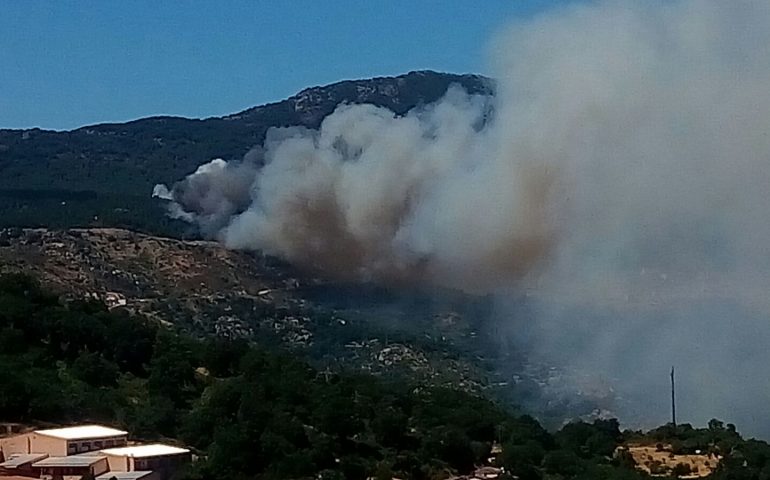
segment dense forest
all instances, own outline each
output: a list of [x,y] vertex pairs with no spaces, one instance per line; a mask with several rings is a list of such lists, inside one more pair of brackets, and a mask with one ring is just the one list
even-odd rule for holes
[[[628,455],[617,455],[616,448],[627,441],[665,442],[680,452],[707,450],[725,457],[713,477],[719,479],[770,479],[770,446],[765,442],[741,439],[733,427],[714,420],[705,428],[668,425],[644,434],[630,431],[621,432],[617,420],[569,423],[556,432],[546,431],[536,420],[465,392],[386,380],[369,375],[315,370],[301,360],[259,344],[211,338],[200,339],[122,311],[107,311],[102,304],[90,302],[62,302],[27,276],[0,276],[0,421],[61,424],[94,421],[124,427],[138,439],[177,439],[194,448],[201,458],[178,476],[182,479],[317,478],[329,479],[397,478],[436,479],[468,471],[491,460],[520,479],[625,479],[644,478]],[[493,445],[502,445],[502,452],[493,456]]]
[[74,226],[97,228],[102,227],[128,228],[140,232],[179,238],[198,238],[197,233],[184,221],[172,219],[167,215],[166,202],[146,195],[129,195],[106,193],[98,193],[92,190],[34,189],[0,189],[0,228],[15,228],[21,226],[33,228],[66,228]]

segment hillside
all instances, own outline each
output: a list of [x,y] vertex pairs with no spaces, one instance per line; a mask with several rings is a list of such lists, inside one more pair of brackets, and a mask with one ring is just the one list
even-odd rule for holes
[[314,128],[341,103],[369,103],[386,107],[401,115],[418,105],[430,103],[440,98],[451,84],[458,84],[471,93],[491,94],[492,87],[490,79],[474,75],[458,75],[421,71],[398,76],[341,82],[326,86],[309,88],[283,101],[251,108],[229,116],[203,119],[172,117],[152,117],[119,124],[100,124],[62,132],[39,130],[0,130],[0,226],[35,226],[58,227],[87,226],[121,226],[157,233],[182,234],[185,228],[163,218],[162,209],[149,197],[155,183],[170,183],[194,171],[197,166],[216,157],[227,159],[241,158],[252,146],[261,143],[268,128],[298,125]]
[[[401,76],[349,81],[307,89],[284,101],[252,108],[224,117],[199,120],[169,117],[146,118],[127,123],[95,125],[66,132],[34,130],[0,130],[0,229],[0,270],[31,273],[55,291],[73,298],[95,297],[125,304],[121,307],[180,326],[197,335],[243,337],[301,352],[319,368],[357,369],[395,375],[403,373],[434,384],[449,384],[472,390],[492,390],[508,402],[535,406],[543,416],[558,419],[608,406],[600,394],[598,405],[593,395],[564,395],[563,377],[548,366],[529,364],[503,340],[489,320],[492,306],[488,299],[471,297],[447,290],[408,291],[369,285],[336,283],[310,277],[277,260],[252,253],[227,251],[213,243],[199,241],[189,225],[167,218],[162,204],[149,196],[155,183],[176,181],[213,157],[238,158],[261,141],[269,127],[297,125],[315,127],[341,103],[370,103],[388,108],[398,114],[439,99],[451,84],[458,84],[471,93],[492,94],[492,81],[481,76],[414,72]],[[44,227],[23,231],[18,227]]]
[[[196,338],[177,328],[163,328],[158,322],[116,306],[111,312],[96,302],[64,301],[25,275],[0,274],[0,366],[4,382],[0,394],[0,423],[52,426],[98,422],[130,430],[135,439],[179,441],[195,449],[197,461],[174,476],[180,479],[320,478],[354,480],[363,478],[460,479],[600,479],[693,478],[733,479],[764,478],[770,464],[770,447],[766,442],[741,438],[734,425],[712,419],[706,428],[669,424],[648,432],[621,430],[618,420],[573,421],[549,432],[530,416],[520,416],[496,402],[455,388],[440,388],[407,378],[390,379],[365,373],[324,371],[262,345],[225,338]],[[119,246],[128,239],[141,250],[163,240],[117,231],[72,231],[62,234],[41,231],[3,232],[3,249],[35,252],[24,247],[49,243],[59,254],[41,253],[46,258],[22,257],[18,263],[31,263],[33,272],[50,260],[55,264],[75,253],[65,235],[88,242],[74,242],[95,256],[95,262],[75,275],[89,288],[88,272],[97,270],[107,258],[99,257],[102,234]],[[212,262],[220,266],[228,260],[220,257]],[[194,266],[189,281],[198,275]],[[56,283],[52,274],[45,281]]]
[[[214,338],[199,339],[122,310],[109,311],[93,302],[63,302],[28,276],[0,274],[0,369],[5,383],[0,391],[0,424],[19,431],[35,425],[57,426],[95,422],[129,430],[132,440],[178,442],[195,450],[195,461],[173,474],[176,479],[313,479],[358,480],[363,478],[456,479],[642,479],[657,476],[692,478],[709,475],[713,479],[765,478],[770,449],[767,443],[741,439],[734,426],[712,419],[706,428],[670,424],[649,432],[621,431],[617,419],[570,423],[549,433],[531,416],[520,416],[485,398],[455,389],[421,385],[402,377],[394,382],[368,374],[337,373],[316,369],[304,362],[243,341]],[[0,462],[7,452],[17,451],[25,441],[0,434]],[[4,464],[0,477],[13,470],[14,465]]]
[[[332,290],[340,297],[346,297],[345,287],[307,277],[274,259],[251,253],[227,250],[212,242],[178,240],[144,235],[117,229],[75,229],[70,231],[12,230],[0,231],[0,272],[25,272],[39,278],[45,286],[72,299],[92,298],[178,326],[198,335],[248,339],[306,353],[324,365],[379,371],[405,370],[426,380],[459,384],[471,389],[480,389],[484,374],[453,351],[451,335],[459,339],[472,328],[449,303],[417,313],[408,329],[399,327],[399,320],[378,307],[376,298],[367,305],[344,306],[336,303]],[[424,337],[421,345],[415,344],[412,334],[422,328],[434,328],[436,337]],[[369,297],[388,294],[371,292]],[[393,338],[385,343],[389,333]]]
[[573,415],[590,414],[595,408],[611,408],[611,399],[599,394],[573,390],[566,395],[558,372],[546,365],[531,364],[502,342],[494,325],[489,321],[492,305],[487,299],[445,290],[419,291],[338,283],[308,275],[276,259],[249,252],[227,250],[213,242],[181,240],[147,235],[120,229],[73,229],[65,231],[15,228],[0,230],[0,273],[23,272],[39,278],[45,286],[72,299],[92,298],[175,325],[201,337],[243,338],[298,353],[320,369],[366,371],[388,376],[406,375],[420,382],[486,392],[509,403],[523,405],[556,422]]

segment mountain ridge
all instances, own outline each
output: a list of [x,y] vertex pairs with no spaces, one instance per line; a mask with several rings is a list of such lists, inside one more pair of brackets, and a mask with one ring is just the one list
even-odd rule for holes
[[[490,95],[495,90],[491,79],[477,75],[459,75],[417,70],[400,76],[336,82],[332,84],[307,88],[282,101],[252,107],[230,115],[200,119],[169,116],[146,117],[123,123],[108,123],[91,125],[68,131],[33,129],[0,131],[0,226],[49,227],[58,228],[81,227],[121,227],[169,235],[179,235],[183,226],[170,227],[158,201],[150,198],[153,186],[158,183],[170,184],[194,171],[200,165],[214,158],[237,159],[262,142],[267,131],[274,127],[302,126],[316,129],[324,118],[342,103],[368,103],[391,109],[395,114],[403,114],[415,107],[436,102],[453,83],[459,85],[470,93]],[[74,200],[64,195],[57,197],[50,192],[89,192],[85,198]]]
[[[124,121],[107,121],[88,124],[69,129],[53,129],[37,127],[21,128],[0,128],[0,134],[11,133],[36,132],[57,133],[71,133],[101,127],[114,127],[148,121],[188,120],[194,122],[205,122],[211,120],[235,120],[250,116],[262,109],[297,100],[311,93],[320,92],[352,86],[358,87],[373,83],[392,84],[396,83],[407,87],[410,80],[421,78],[427,80],[444,78],[461,85],[471,93],[490,94],[494,91],[494,81],[490,78],[479,74],[465,73],[461,74],[433,71],[435,70],[412,70],[404,74],[392,76],[387,75],[356,79],[346,79],[326,84],[307,87],[292,95],[283,99],[264,103],[249,107],[234,113],[201,117],[168,114],[150,115]],[[363,97],[350,103],[363,103],[372,100],[367,98]]]

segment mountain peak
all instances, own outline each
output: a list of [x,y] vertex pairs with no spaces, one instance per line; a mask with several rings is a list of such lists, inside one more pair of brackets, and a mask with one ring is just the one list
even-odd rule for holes
[[287,107],[299,116],[298,121],[305,126],[314,127],[338,105],[342,103],[367,103],[391,109],[398,114],[402,114],[420,104],[430,103],[439,99],[451,84],[458,84],[473,94],[491,94],[493,90],[493,83],[491,79],[479,75],[442,73],[429,70],[419,70],[396,76],[385,76],[354,80],[345,80],[325,85],[305,88],[293,96],[281,102],[254,107],[222,118],[226,120],[246,120],[259,115],[265,110],[276,109],[280,106]]

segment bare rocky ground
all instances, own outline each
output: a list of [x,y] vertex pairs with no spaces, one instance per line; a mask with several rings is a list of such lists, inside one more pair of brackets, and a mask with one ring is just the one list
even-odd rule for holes
[[278,260],[255,253],[227,250],[213,242],[180,240],[146,235],[119,229],[81,229],[59,230],[33,229],[0,229],[0,272],[26,272],[36,277],[45,285],[69,299],[92,299],[104,301],[112,308],[124,308],[188,330],[195,334],[245,338],[266,344],[307,352],[311,359],[331,368],[351,368],[374,372],[406,371],[420,379],[459,385],[472,389],[482,388],[484,374],[477,366],[434,348],[426,349],[400,338],[388,339],[387,319],[378,318],[376,325],[367,325],[367,311],[339,311],[307,300],[304,295],[308,289],[330,287],[321,280],[304,275]]
[[195,335],[240,338],[299,353],[326,374],[342,369],[397,376],[405,374],[419,383],[459,387],[471,391],[486,391],[509,403],[521,405],[547,419],[550,410],[564,416],[603,414],[601,407],[611,399],[562,390],[562,372],[546,365],[534,365],[514,356],[501,342],[497,331],[487,325],[485,301],[455,293],[437,295],[406,294],[364,285],[337,284],[296,270],[277,259],[251,252],[227,250],[214,242],[181,240],[147,235],[120,229],[80,229],[58,230],[12,228],[0,230],[0,272],[26,272],[66,299],[91,299],[105,302],[111,308],[126,309],[186,330]]

